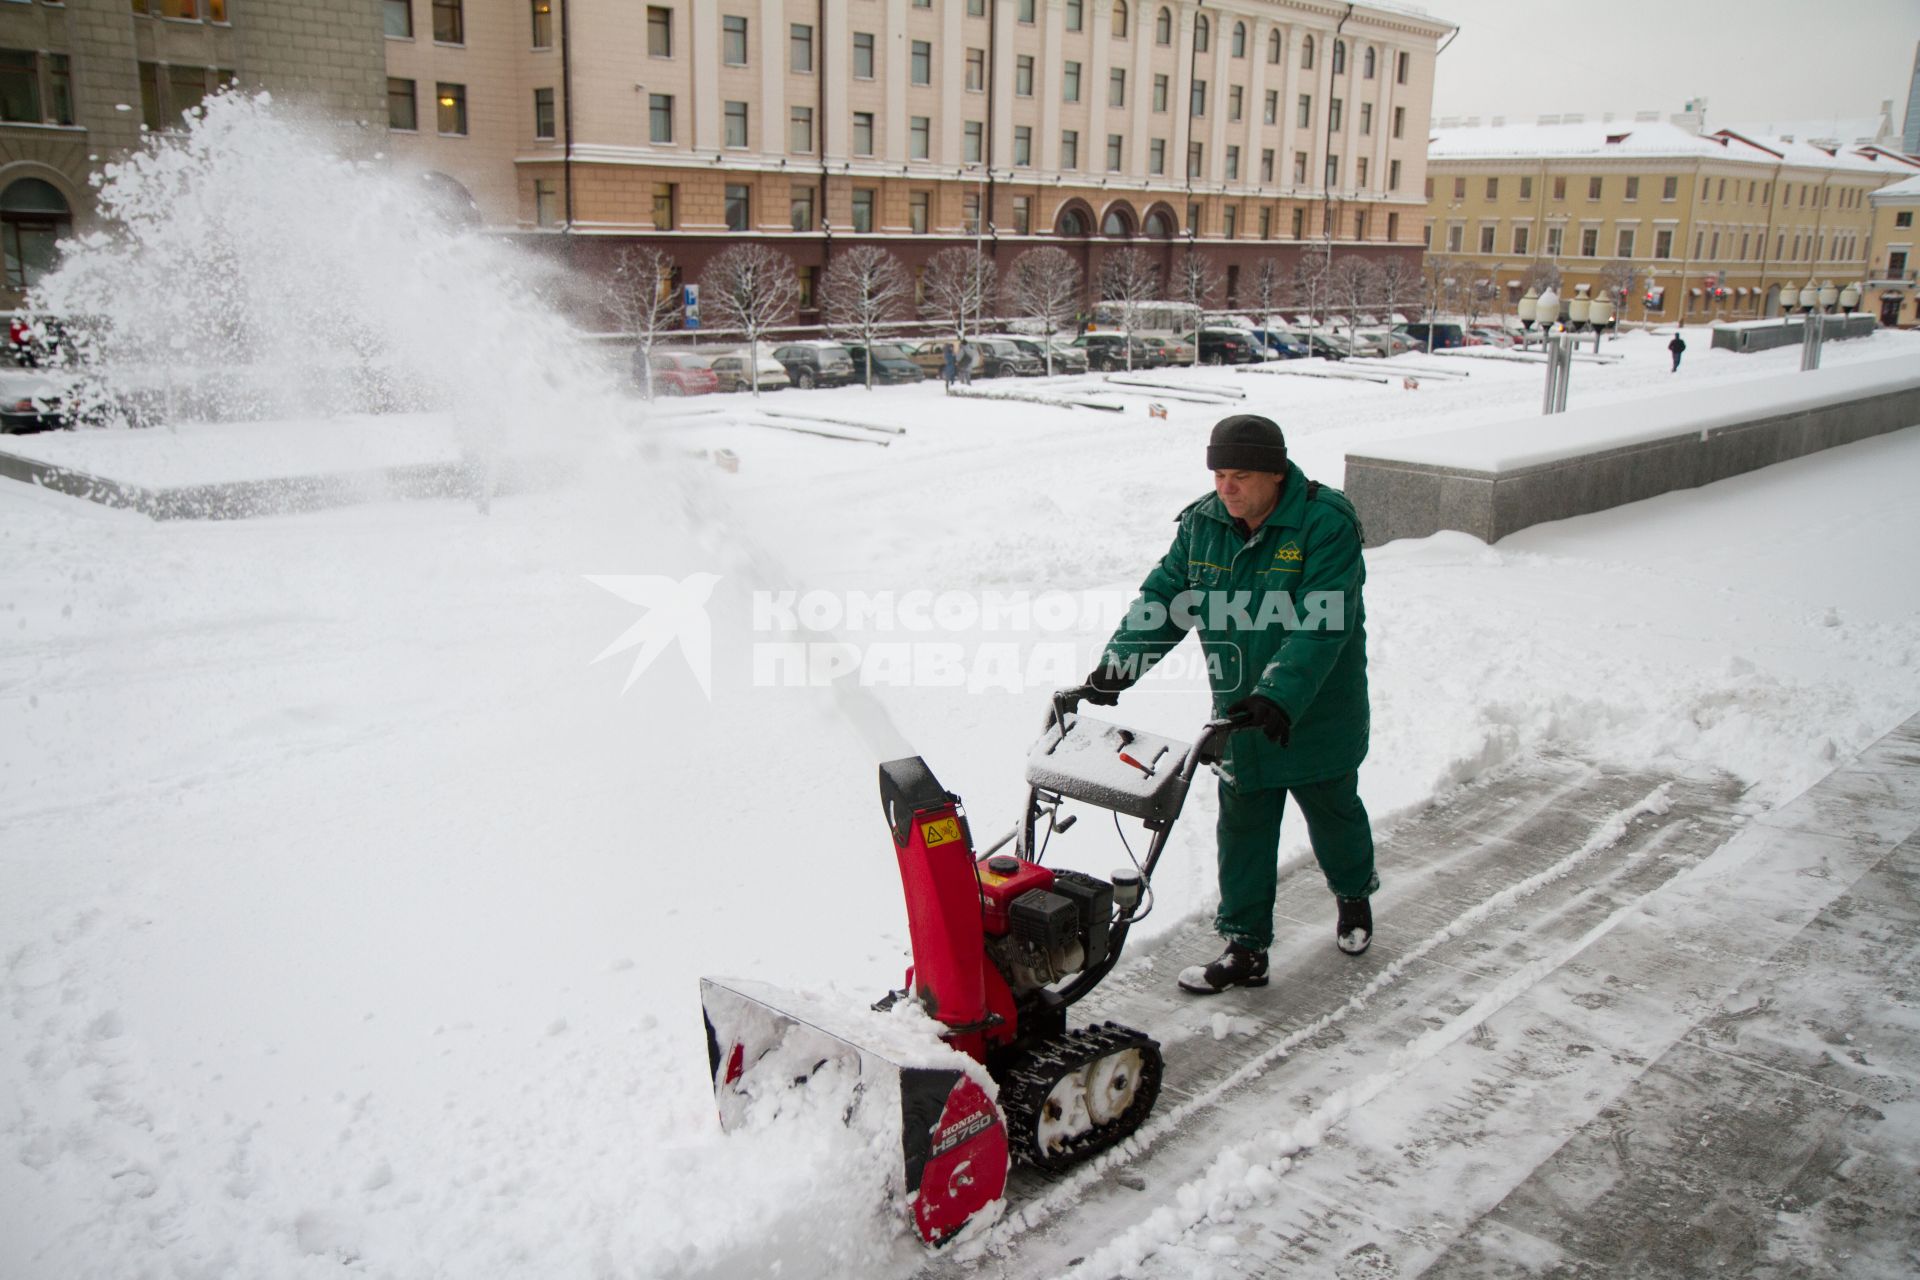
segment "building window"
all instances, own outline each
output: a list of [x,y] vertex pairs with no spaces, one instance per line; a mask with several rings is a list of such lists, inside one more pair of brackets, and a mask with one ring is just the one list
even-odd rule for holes
[[1111,172],[1119,172],[1123,166],[1123,158],[1124,142],[1123,135],[1115,134],[1109,134],[1107,142],[1107,169]]
[[1084,0],[1066,0],[1065,9],[1065,30],[1076,32],[1083,30],[1084,18]]
[[1496,226],[1489,224],[1480,226],[1479,247],[1478,252],[1484,255],[1492,255],[1495,249]]
[[1389,161],[1388,191],[1398,191],[1400,187],[1401,173],[1401,162],[1398,158]]
[[1308,94],[1303,94],[1298,97],[1296,126],[1302,128],[1310,128],[1312,124],[1312,97]]
[[1152,110],[1156,113],[1165,113],[1168,109],[1169,85],[1169,77],[1165,74],[1155,74],[1153,85]]
[[1225,161],[1225,177],[1229,182],[1239,179],[1239,168],[1240,148],[1236,145],[1230,145],[1226,148]]
[[1235,85],[1229,88],[1229,122],[1237,122],[1243,119],[1243,87]]
[[1562,255],[1563,247],[1563,228],[1558,226],[1547,227],[1546,235],[1545,250],[1547,256],[1556,258]]
[[1448,228],[1447,252],[1457,254],[1462,251],[1464,228],[1458,224],[1453,224]]
[[1308,35],[1303,38],[1301,45],[1300,69],[1313,69],[1315,52],[1314,47],[1315,42],[1312,36]]
[[1151,139],[1149,146],[1149,171],[1151,176],[1165,176],[1165,157],[1166,143],[1164,139]]
[[1293,181],[1296,186],[1304,185],[1307,181],[1308,157],[1307,152],[1297,151],[1294,153],[1293,172]]
[[1332,74],[1336,76],[1346,73],[1346,43],[1342,40],[1336,40],[1333,45],[1332,60]]
[[665,183],[654,183],[653,188],[653,224],[656,230],[673,230],[675,225],[675,211],[677,188],[675,184]]
[[386,36],[398,38],[412,38],[414,34],[411,5],[411,0],[384,0],[384,32]]
[[1231,56],[1235,58],[1241,58],[1246,57],[1247,29],[1244,23],[1236,21],[1231,38]]
[[1597,175],[1589,178],[1587,199],[1591,202],[1599,201],[1602,197],[1603,185],[1603,179]]
[[1013,233],[1021,235],[1031,234],[1031,198],[1026,196],[1015,196],[1012,201]]
[[1223,238],[1230,240],[1236,238],[1237,228],[1238,206],[1230,205],[1223,208]]
[[1903,250],[1889,251],[1888,264],[1888,273],[1890,278],[1903,278],[1906,272],[1908,252]]
[[870,188],[856,188],[852,194],[852,226],[855,233],[871,233],[873,229],[874,190]]
[[814,150],[813,127],[813,109],[809,107],[791,107],[789,115],[789,151],[796,154],[811,154]]
[[667,58],[672,57],[672,11],[664,6],[653,5],[647,8],[648,50],[649,56]]
[[985,50],[974,48],[966,50],[966,90],[979,92],[984,90],[985,70]]
[[812,309],[817,305],[818,274],[820,270],[815,264],[798,267],[796,274],[797,284],[796,304],[799,308]]
[[1524,176],[1519,179],[1519,198],[1522,202],[1532,200],[1532,190],[1533,180],[1531,176]]
[[1913,224],[1911,211],[1901,211],[1895,213],[1894,226],[1901,229],[1910,228]]
[[1172,33],[1173,23],[1171,10],[1163,5],[1159,10],[1156,17],[1155,34],[1155,44],[1162,46],[1169,46],[1172,42]]
[[1408,83],[1410,62],[1410,54],[1403,51],[1396,54],[1396,82],[1403,85]]
[[931,86],[931,44],[925,41],[914,41],[911,46],[910,65],[911,83],[917,86]]
[[1526,224],[1519,224],[1514,227],[1512,238],[1512,253],[1517,256],[1523,256],[1528,253],[1530,229]]
[[725,188],[724,205],[726,226],[729,231],[745,231],[750,229],[750,187],[743,184],[727,184]]
[[854,32],[853,38],[852,74],[854,78],[871,80],[874,76],[874,63],[875,41],[873,33],[864,32]]
[[1581,232],[1580,245],[1580,257],[1597,257],[1599,228],[1583,228]]
[[1209,52],[1210,36],[1210,23],[1204,15],[1200,15],[1195,18],[1193,48],[1195,52]]
[[1567,179],[1563,176],[1553,178],[1552,193],[1552,199],[1557,202],[1564,202],[1567,197]]
[[434,40],[441,43],[464,44],[463,0],[432,0]]
[[1297,240],[1302,239],[1304,235],[1304,209],[1296,207],[1292,210],[1290,235],[1292,239]]
[[1364,102],[1360,107],[1360,133],[1364,136],[1370,136],[1372,131],[1373,104]]
[[58,243],[72,232],[71,210],[64,196],[51,184],[38,178],[20,178],[9,184],[0,196],[0,236],[3,240],[7,285],[19,291],[34,285],[58,263]]
[[983,140],[983,124],[979,121],[968,121],[964,123],[962,160],[968,163],[978,163],[982,160]]
[[1064,65],[1062,81],[1063,90],[1062,101],[1069,103],[1080,102],[1081,64],[1077,61],[1067,61]]
[[789,70],[795,73],[810,74],[814,71],[813,26],[804,24],[791,24],[789,44]]
[[1014,87],[1014,95],[1021,97],[1031,97],[1033,93],[1035,59],[1029,55],[1019,55],[1016,59]]
[[1272,148],[1262,149],[1261,160],[1261,182],[1269,184],[1274,180],[1275,153]]
[[673,95],[651,94],[649,98],[650,142],[670,144],[674,141]]
[[1453,198],[1454,202],[1463,201],[1466,197],[1466,178],[1462,176],[1456,176],[1453,181]]
[[536,49],[551,48],[553,43],[552,26],[552,0],[530,0],[532,41],[532,47]]
[[909,193],[909,228],[912,233],[922,235],[927,234],[929,227],[929,217],[930,199],[929,194],[923,190]]
[[1639,193],[1639,178],[1635,176],[1630,176],[1625,179],[1624,194],[1624,199],[1629,202],[1637,201]]
[[1017,9],[1017,20],[1024,25],[1034,25],[1036,21],[1036,0],[1018,0]]
[[1066,170],[1078,169],[1078,131],[1067,130],[1062,132],[1061,143],[1061,169]]
[[1192,82],[1190,89],[1190,114],[1195,117],[1203,117],[1206,113],[1207,82],[1197,79]]
[[1196,202],[1190,202],[1187,207],[1187,229],[1192,235],[1199,236],[1202,232],[1202,206]]
[[811,232],[814,228],[815,192],[812,186],[797,186],[790,189],[790,228],[796,232]]
[[552,139],[556,136],[554,90],[550,87],[534,89],[534,135],[536,139]]
[[1261,240],[1268,240],[1272,238],[1272,216],[1273,210],[1271,206],[1262,206],[1260,210],[1259,229],[1259,235]]
[[748,113],[747,104],[743,101],[727,101],[723,107],[723,144],[729,148],[745,148],[748,144]]
[[1387,219],[1387,241],[1392,242],[1398,242],[1399,213],[1389,211]]
[[1369,158],[1361,157],[1356,160],[1356,185],[1360,190],[1365,190],[1368,184]]
[[1277,90],[1269,90],[1265,92],[1263,111],[1263,123],[1269,125],[1277,124],[1279,94]]
[[464,84],[439,82],[436,89],[437,111],[437,129],[440,134],[464,136],[467,132],[466,93]]
[[534,184],[535,226],[541,228],[552,228],[559,224],[558,203],[558,195],[555,182],[549,179],[535,179]]
[[1013,163],[1017,168],[1031,165],[1031,143],[1032,131],[1031,126],[1015,126],[1013,141]]
[[1340,156],[1333,154],[1329,154],[1326,159],[1325,174],[1325,187],[1329,192],[1339,186]]
[[1343,119],[1343,100],[1336,97],[1330,99],[1330,108],[1329,127],[1331,131],[1337,133],[1342,129]]
[[418,130],[416,84],[414,80],[389,77],[388,82],[389,116],[389,127],[393,130],[412,132]]
[[1405,116],[1405,107],[1395,107],[1393,115],[1392,138],[1399,139],[1404,136]]
[[852,149],[855,156],[869,157],[874,154],[874,115],[870,112],[854,112],[852,122]]
[[1203,176],[1204,158],[1204,145],[1196,140],[1189,143],[1188,166],[1188,178],[1198,178]]
[[930,117],[918,116],[910,118],[909,138],[910,144],[910,158],[924,160],[930,157]]
[[962,206],[962,230],[964,234],[977,235],[981,230],[980,209],[980,198],[977,192],[968,192],[963,195]]
[[1677,189],[1678,181],[1677,177],[1670,176],[1663,179],[1662,196],[1662,201],[1673,201],[1677,199]]
[[1376,53],[1373,47],[1368,47],[1365,51],[1363,59],[1363,78],[1370,80],[1375,78],[1376,70]]
[[747,18],[739,15],[728,15],[722,17],[723,63],[732,66],[746,66],[748,61],[747,47]]
[[1615,256],[1621,258],[1631,258],[1634,252],[1635,242],[1635,232],[1631,229],[1622,228],[1618,230]]
[[1110,72],[1109,95],[1109,107],[1125,107],[1125,84],[1126,73],[1124,69],[1116,68]]

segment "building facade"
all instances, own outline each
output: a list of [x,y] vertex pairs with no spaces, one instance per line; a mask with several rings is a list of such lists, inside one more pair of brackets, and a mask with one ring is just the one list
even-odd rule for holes
[[1486,314],[1510,314],[1526,289],[1553,280],[1566,300],[1585,285],[1590,297],[1611,290],[1620,320],[1660,323],[1703,323],[1780,314],[1780,292],[1809,282],[1856,283],[1866,279],[1874,190],[1920,172],[1915,160],[1874,147],[1825,148],[1787,139],[1743,136],[1728,130],[1702,136],[1665,121],[1644,119],[1439,130],[1429,144],[1427,231],[1430,270],[1455,270],[1479,287]]
[[1873,216],[1868,254],[1867,291],[1862,306],[1878,313],[1884,325],[1904,327],[1920,326],[1920,287],[1916,287],[1916,268],[1920,268],[1915,223],[1920,217],[1920,173],[1913,177],[1874,192],[1869,198]]
[[675,0],[650,5],[617,0],[384,0],[392,152],[396,162],[465,191],[481,224],[548,236],[588,270],[625,244],[664,245],[691,280],[711,255],[744,236],[774,243],[794,258],[805,300],[838,246],[881,242],[915,268],[944,246],[975,244],[1002,264],[1032,245],[1058,244],[1076,253],[1091,280],[1105,252],[1120,245],[1199,246],[1214,257],[1234,291],[1241,270],[1265,256],[1289,262],[1308,250],[1418,256],[1435,47],[1451,25],[1386,6],[1295,0]]
[[0,6],[0,234],[4,235],[6,275],[0,306],[18,306],[25,289],[53,263],[58,239],[86,226],[92,214],[90,175],[139,145],[147,134],[177,127],[182,114],[222,84],[260,87],[356,128],[362,121],[376,129],[359,131],[369,152],[382,142],[384,61],[379,0],[343,0],[321,7],[289,0],[13,0]]

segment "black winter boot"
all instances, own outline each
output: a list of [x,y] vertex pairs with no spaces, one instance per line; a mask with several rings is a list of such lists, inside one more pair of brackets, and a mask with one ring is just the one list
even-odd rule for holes
[[1367,951],[1370,945],[1373,929],[1369,897],[1351,898],[1339,897],[1338,901],[1338,919],[1336,929],[1336,940],[1340,950],[1349,955],[1358,956]]
[[1217,994],[1233,986],[1262,987],[1268,985],[1268,959],[1266,951],[1255,951],[1230,941],[1226,948],[1216,960],[1205,966],[1191,966],[1182,971],[1178,980],[1182,989],[1192,993],[1206,995]]

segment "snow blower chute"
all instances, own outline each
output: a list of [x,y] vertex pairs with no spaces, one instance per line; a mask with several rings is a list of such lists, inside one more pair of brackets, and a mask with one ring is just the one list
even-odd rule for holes
[[[1061,693],[1027,764],[1028,801],[1022,822],[986,852],[977,854],[959,797],[944,790],[919,756],[887,762],[879,768],[880,795],[903,882],[912,952],[906,987],[875,1004],[876,1011],[910,999],[943,1027],[934,1054],[889,1032],[888,1020],[826,1007],[763,984],[703,979],[702,990],[710,1063],[723,1126],[732,1130],[759,1105],[828,1074],[850,1083],[851,1104],[900,1127],[901,1159],[896,1184],[924,1241],[937,1244],[1002,1196],[1010,1160],[1061,1170],[1122,1142],[1142,1125],[1157,1099],[1163,1067],[1159,1044],[1141,1032],[1109,1022],[1069,1029],[1066,1012],[1114,968],[1130,927],[1151,905],[1150,881],[1200,765],[1214,762],[1235,722],[1210,721],[1191,745],[1078,715],[1078,690]],[[1106,879],[1041,864],[1051,837],[1075,824],[1060,811],[1070,801],[1140,820],[1151,834],[1144,857]]]

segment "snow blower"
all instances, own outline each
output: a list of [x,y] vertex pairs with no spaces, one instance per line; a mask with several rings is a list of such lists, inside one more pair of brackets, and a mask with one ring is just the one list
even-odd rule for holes
[[[901,1157],[895,1184],[923,1241],[939,1244],[1002,1197],[1011,1160],[1048,1170],[1062,1170],[1112,1147],[1140,1129],[1157,1099],[1163,1070],[1159,1044],[1142,1032],[1109,1022],[1070,1028],[1066,1011],[1098,985],[1119,959],[1129,929],[1151,907],[1151,878],[1201,764],[1216,762],[1235,721],[1211,720],[1191,745],[1084,717],[1076,712],[1082,690],[1057,693],[1046,728],[1028,756],[1028,799],[1022,822],[983,853],[976,853],[961,798],[945,790],[919,756],[891,761],[879,767],[880,797],[903,881],[912,954],[905,986],[866,1011],[850,1013],[758,983],[702,979],[710,1067],[723,1127],[731,1130],[756,1111],[778,1113],[780,1096],[828,1075],[847,1088],[849,1124],[858,1108],[882,1131],[899,1134]],[[1051,838],[1075,825],[1061,810],[1070,801],[1141,821],[1151,834],[1144,856],[1106,879],[1041,864]],[[881,1014],[905,999],[941,1026],[934,1052]]]

